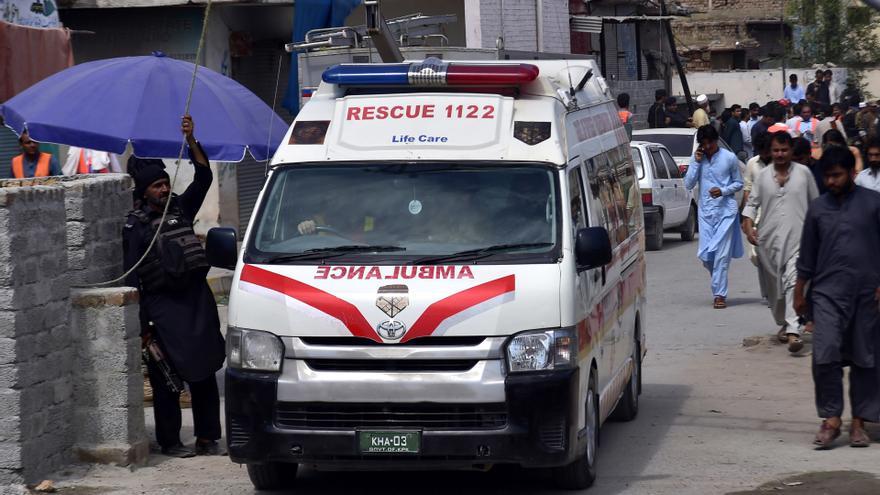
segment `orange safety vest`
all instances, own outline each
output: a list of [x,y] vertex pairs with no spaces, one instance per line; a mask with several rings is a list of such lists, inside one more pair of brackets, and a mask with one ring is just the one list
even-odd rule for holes
[[[40,153],[34,175],[34,177],[44,177],[49,176],[50,170],[51,154],[47,153]],[[23,162],[24,155],[22,154],[12,158],[12,169],[13,177],[17,179],[25,178]]]
[[[801,134],[800,129],[801,124],[803,123],[803,119],[800,117],[796,117],[796,123],[794,128],[792,130],[798,138]],[[817,125],[818,123],[818,119],[814,118],[811,118],[811,132],[815,138]]]
[[79,160],[77,172],[79,174],[102,173],[107,173],[110,171],[106,168],[102,169],[94,173],[91,168],[91,161],[86,162],[85,157],[85,150],[80,150]]
[[622,123],[626,125],[633,114],[630,112],[626,110],[620,110],[618,113]]

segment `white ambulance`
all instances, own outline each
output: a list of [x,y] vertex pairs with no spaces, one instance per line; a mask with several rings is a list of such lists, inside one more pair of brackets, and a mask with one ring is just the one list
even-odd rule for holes
[[637,414],[645,340],[645,259],[641,201],[628,141],[611,95],[594,61],[464,62],[429,60],[398,64],[347,64],[328,68],[321,85],[301,111],[271,163],[269,176],[238,252],[232,229],[213,229],[207,237],[211,264],[236,268],[229,302],[225,409],[230,459],[245,464],[256,489],[292,488],[298,465],[324,470],[483,469],[498,464],[551,468],[560,486],[577,490],[593,483],[600,427],[610,416],[630,420]]

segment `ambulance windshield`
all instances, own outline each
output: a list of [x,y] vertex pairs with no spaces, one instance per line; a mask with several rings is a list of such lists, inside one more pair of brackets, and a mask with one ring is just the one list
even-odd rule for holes
[[553,262],[558,257],[557,182],[555,170],[544,165],[467,166],[443,163],[422,164],[305,165],[281,167],[273,176],[256,221],[245,258],[253,263],[322,262],[341,264],[360,261],[374,263],[454,262],[459,254],[476,263],[521,262]]

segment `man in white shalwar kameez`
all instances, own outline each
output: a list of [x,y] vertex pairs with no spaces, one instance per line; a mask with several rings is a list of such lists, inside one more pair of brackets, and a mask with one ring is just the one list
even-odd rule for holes
[[[768,298],[773,316],[780,328],[777,335],[788,344],[790,352],[798,352],[803,348],[797,314],[794,309],[794,291],[797,279],[796,265],[800,250],[801,234],[810,202],[819,196],[818,188],[811,170],[805,166],[791,161],[793,140],[788,133],[774,133],[771,138],[771,151],[773,164],[760,171],[756,179],[743,214],[744,220],[743,228],[750,243],[757,247],[759,261],[767,282]],[[756,228],[754,223],[760,213],[760,226]]]

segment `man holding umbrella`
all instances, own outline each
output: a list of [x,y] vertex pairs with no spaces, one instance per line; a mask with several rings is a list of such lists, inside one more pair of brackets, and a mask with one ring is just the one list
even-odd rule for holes
[[[221,435],[219,397],[215,374],[222,366],[225,354],[215,299],[205,279],[209,268],[202,245],[192,229],[194,217],[202,205],[213,178],[206,154],[194,137],[192,117],[184,116],[181,128],[187,143],[190,158],[195,167],[193,181],[181,195],[172,194],[168,175],[161,160],[129,159],[129,172],[135,180],[135,207],[129,214],[123,233],[125,268],[130,269],[147,253],[146,257],[126,279],[126,284],[139,288],[141,333],[145,348],[149,350],[148,371],[154,395],[154,410],[157,439],[163,454],[178,457],[197,455],[216,455],[221,452],[217,441]],[[181,379],[189,385],[196,440],[194,452],[184,447],[180,440],[181,416],[179,397],[182,387]],[[169,200],[167,214],[163,220],[163,213]]]

